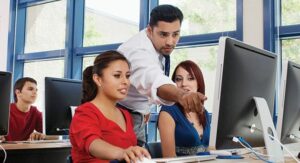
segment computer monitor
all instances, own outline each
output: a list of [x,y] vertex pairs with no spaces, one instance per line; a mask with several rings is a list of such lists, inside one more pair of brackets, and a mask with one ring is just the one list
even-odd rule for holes
[[221,37],[219,41],[219,49],[214,97],[210,139],[209,146],[214,149],[230,149],[241,148],[241,145],[232,141],[233,136],[241,136],[254,147],[261,147],[265,145],[262,125],[259,110],[256,106],[256,103],[253,99],[253,97],[259,97],[264,98],[267,104],[266,106],[269,110],[270,123],[273,125],[274,131],[276,133],[272,120],[271,115],[273,115],[275,94],[276,71],[277,59],[276,55],[270,52],[257,48],[236,40],[226,37]]
[[300,65],[290,61],[284,61],[283,64],[282,69],[281,86],[279,100],[278,115],[277,126],[278,136],[283,144],[295,143],[300,142]]
[[46,135],[69,135],[69,126],[72,118],[71,107],[77,106],[81,104],[82,92],[82,83],[80,80],[68,79],[55,78],[51,77],[45,77],[45,117]]
[[10,99],[11,95],[11,81],[12,77],[11,73],[7,72],[1,72],[0,70],[0,135],[7,135],[8,131],[9,117]]

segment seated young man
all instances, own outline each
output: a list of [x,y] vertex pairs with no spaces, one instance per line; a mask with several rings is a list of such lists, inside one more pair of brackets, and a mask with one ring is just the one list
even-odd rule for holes
[[14,97],[15,103],[11,103],[10,108],[9,127],[9,131],[7,136],[5,136],[5,140],[10,141],[34,140],[38,140],[45,139],[45,135],[41,133],[43,132],[42,118],[42,114],[36,107],[31,105],[36,101],[37,95],[37,84],[36,80],[28,77],[24,77],[16,81],[14,88]]

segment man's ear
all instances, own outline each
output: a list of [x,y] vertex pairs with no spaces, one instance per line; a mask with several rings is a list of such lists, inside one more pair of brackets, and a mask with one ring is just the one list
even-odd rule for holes
[[102,83],[102,81],[101,77],[98,76],[100,75],[94,74],[93,75],[93,80],[98,87],[101,87]]
[[153,30],[151,26],[149,24],[146,29],[146,31],[149,37],[149,35],[152,35]]

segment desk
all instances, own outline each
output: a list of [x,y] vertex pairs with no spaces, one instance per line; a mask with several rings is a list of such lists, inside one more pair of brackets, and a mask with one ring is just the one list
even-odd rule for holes
[[[38,163],[55,163],[53,162],[61,163],[65,163],[67,157],[70,153],[71,148],[71,144],[68,142],[64,142],[66,143],[49,143],[31,144],[27,143],[17,144],[12,144],[4,143],[0,144],[6,149],[7,155],[6,163]],[[0,161],[1,163],[4,158],[4,154],[2,150],[0,152]]]
[[[251,156],[250,154],[243,155],[244,158],[242,159],[219,159],[203,161],[203,162],[208,163],[260,163],[264,162],[262,160],[258,160],[255,156]],[[289,158],[285,157],[285,161],[283,162],[288,163],[296,163],[296,161],[291,158]],[[178,161],[172,161],[175,162],[180,162],[184,163],[187,161],[180,161],[176,160]],[[171,160],[170,163],[172,162]],[[155,162],[155,159],[154,160]]]
[[[206,163],[206,162],[209,163],[260,163],[264,162],[262,160],[258,160],[253,154],[251,154],[247,153],[249,154],[245,154],[241,155],[245,158],[241,159],[219,159],[204,161]],[[285,147],[289,149],[292,153],[295,152],[297,152],[293,154],[299,153],[298,152],[300,151],[300,143],[296,143],[292,144],[286,144]],[[285,152],[284,151],[285,156],[284,161],[286,163],[296,163],[296,161],[290,156]],[[264,153],[266,152],[265,149],[261,148],[254,148],[257,150],[261,150],[260,153]],[[240,149],[240,152],[245,153],[248,151],[245,149]],[[299,158],[298,160],[300,161]]]

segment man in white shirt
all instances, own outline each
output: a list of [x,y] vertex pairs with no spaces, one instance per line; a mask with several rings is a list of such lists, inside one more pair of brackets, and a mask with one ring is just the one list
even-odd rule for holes
[[187,93],[177,88],[176,86],[169,77],[165,75],[165,71],[166,67],[165,62],[166,58],[170,55],[179,40],[181,24],[183,19],[183,14],[178,8],[171,5],[161,5],[154,8],[151,12],[149,26],[123,44],[117,50],[124,54],[131,64],[131,75],[130,79],[131,83],[127,98],[119,103],[130,111],[134,121],[135,126],[134,127],[135,132],[138,139],[138,145],[143,146],[145,142],[145,125],[149,118],[150,106],[154,104],[172,105],[176,102],[182,105],[183,108],[187,111],[197,111],[202,110],[203,107],[202,102],[207,99],[202,93]]

